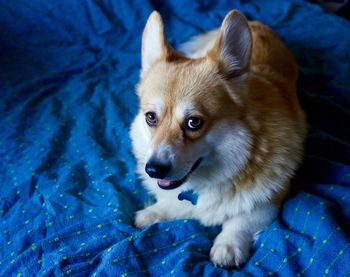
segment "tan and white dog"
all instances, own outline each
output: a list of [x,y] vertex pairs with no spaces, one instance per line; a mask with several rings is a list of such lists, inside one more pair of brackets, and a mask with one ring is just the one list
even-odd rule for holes
[[[157,199],[156,203],[136,213],[135,225],[142,228],[157,222],[185,218],[197,219],[206,226],[222,224],[222,231],[216,238],[209,255],[214,264],[226,267],[240,265],[248,259],[250,248],[257,234],[269,225],[277,215],[279,207],[289,189],[290,180],[301,160],[306,126],[304,114],[299,105],[296,93],[297,66],[292,54],[272,30],[258,22],[248,22],[238,11],[231,11],[225,18],[220,29],[195,38],[184,46],[185,56],[174,50],[166,41],[161,16],[154,11],[147,21],[142,40],[142,61],[141,80],[137,88],[140,101],[140,110],[131,127],[133,150],[138,162],[138,172],[147,188]],[[195,206],[190,201],[179,201],[178,196],[184,190],[193,190],[199,197]]]

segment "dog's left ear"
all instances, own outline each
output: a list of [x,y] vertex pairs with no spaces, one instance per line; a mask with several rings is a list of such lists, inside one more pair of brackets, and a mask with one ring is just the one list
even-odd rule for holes
[[248,71],[250,61],[252,45],[252,38],[247,19],[237,11],[233,9],[225,18],[218,33],[214,46],[208,53],[208,57],[217,67],[221,74],[228,78],[240,75]]
[[143,77],[146,73],[156,61],[165,56],[166,56],[169,48],[166,40],[164,32],[164,28],[161,16],[157,11],[153,11],[149,17],[143,32],[142,41],[142,64],[141,77]]

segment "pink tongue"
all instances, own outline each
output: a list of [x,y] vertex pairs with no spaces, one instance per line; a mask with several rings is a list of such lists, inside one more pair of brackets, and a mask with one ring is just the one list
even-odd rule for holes
[[167,180],[160,180],[159,178],[158,183],[161,187],[162,186],[167,187],[165,186],[170,186],[172,182]]

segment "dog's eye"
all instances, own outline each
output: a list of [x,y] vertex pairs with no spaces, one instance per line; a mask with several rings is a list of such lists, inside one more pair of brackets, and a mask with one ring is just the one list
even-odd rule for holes
[[146,122],[149,126],[153,127],[157,125],[158,121],[156,113],[152,112],[148,112],[145,114]]
[[203,124],[203,120],[201,118],[197,117],[189,117],[187,121],[187,128],[193,131],[197,130],[201,128]]

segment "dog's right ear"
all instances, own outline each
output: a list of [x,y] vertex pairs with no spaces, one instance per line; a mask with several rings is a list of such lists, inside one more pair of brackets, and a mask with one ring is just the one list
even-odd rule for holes
[[165,36],[164,32],[164,28],[161,16],[157,11],[153,11],[149,17],[144,30],[142,38],[142,65],[141,76],[142,78],[145,74],[157,60],[167,55],[168,47]]

